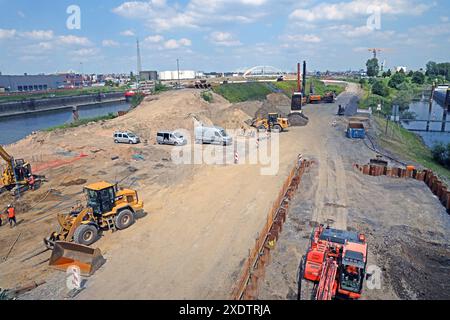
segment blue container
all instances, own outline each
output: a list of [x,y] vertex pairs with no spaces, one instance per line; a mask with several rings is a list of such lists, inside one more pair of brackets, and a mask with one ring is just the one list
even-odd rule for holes
[[364,139],[365,137],[365,129],[363,124],[361,123],[350,123],[347,130],[347,137],[351,139]]

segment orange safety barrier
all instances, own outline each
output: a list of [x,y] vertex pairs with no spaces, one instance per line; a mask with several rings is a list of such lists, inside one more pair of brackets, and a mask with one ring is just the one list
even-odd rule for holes
[[65,165],[67,165],[77,161],[83,158],[87,157],[89,156],[83,153],[73,158],[65,160],[59,159],[54,160],[50,161],[40,164],[35,164],[33,167],[33,171],[34,173],[38,173],[48,169],[51,169],[61,167]]

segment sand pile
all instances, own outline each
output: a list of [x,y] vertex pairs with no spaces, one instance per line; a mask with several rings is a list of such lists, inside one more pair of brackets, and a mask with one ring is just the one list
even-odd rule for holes
[[238,129],[243,127],[248,129],[249,127],[245,122],[252,118],[240,109],[236,107],[231,107],[233,108],[228,108],[218,112],[212,116],[212,121],[213,119],[214,124],[222,127],[226,129]]

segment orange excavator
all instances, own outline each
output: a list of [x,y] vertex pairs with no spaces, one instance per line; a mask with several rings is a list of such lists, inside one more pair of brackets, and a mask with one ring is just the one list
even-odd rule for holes
[[301,287],[302,280],[310,281],[314,283],[313,290],[311,296],[316,300],[330,300],[339,298],[344,299],[360,299],[364,280],[366,276],[367,252],[367,245],[365,236],[359,233],[334,229],[321,225],[315,228],[311,237],[310,246],[307,253],[300,266],[299,283],[299,298],[301,298]]

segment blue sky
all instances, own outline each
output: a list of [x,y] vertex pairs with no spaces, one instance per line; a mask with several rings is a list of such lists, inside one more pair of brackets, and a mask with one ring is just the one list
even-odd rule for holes
[[[379,55],[382,61],[386,60],[386,67],[404,66],[414,69],[424,67],[427,61],[450,61],[450,2],[445,0],[271,0],[165,0],[133,1],[113,0],[103,1],[73,0],[42,0],[38,1],[20,0],[0,0],[0,70],[3,74],[44,73],[73,70],[87,73],[128,72],[136,70],[136,39],[140,38],[143,70],[170,70],[176,68],[176,58],[180,59],[182,69],[190,69],[206,71],[236,71],[259,65],[270,65],[286,71],[294,70],[297,61],[307,60],[309,70],[357,70],[364,67],[366,61],[371,55],[366,49],[375,47],[386,49]],[[81,11],[80,29],[68,29],[66,23],[70,15],[66,12],[69,5],[77,5]]]

